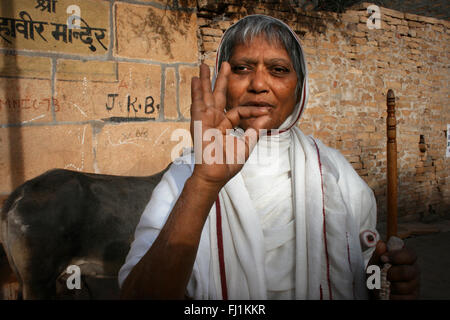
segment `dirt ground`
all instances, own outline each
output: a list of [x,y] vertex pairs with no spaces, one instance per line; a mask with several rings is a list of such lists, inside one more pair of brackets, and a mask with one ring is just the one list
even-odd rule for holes
[[434,234],[417,236],[406,239],[406,245],[415,250],[418,255],[418,261],[421,272],[421,290],[420,299],[450,299],[450,231]]

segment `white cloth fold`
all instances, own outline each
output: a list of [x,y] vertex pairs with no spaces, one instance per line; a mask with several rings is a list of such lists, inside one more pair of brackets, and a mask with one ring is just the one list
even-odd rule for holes
[[[237,261],[235,253],[227,248],[236,248],[236,255],[243,256],[247,261],[247,247],[241,247],[242,242],[233,241],[240,229],[235,227],[235,223],[240,223],[241,215],[254,215],[252,223],[245,226],[246,240],[252,242],[252,234],[262,234],[262,246],[255,243],[254,247],[261,250],[258,256],[262,257],[260,265],[254,266],[255,261],[251,261],[253,272],[246,272],[251,282],[259,282],[258,278],[263,280],[260,285],[262,292],[245,293],[246,287],[230,288],[231,291],[239,291],[242,298],[247,299],[254,294],[254,298],[263,299],[280,297],[293,299],[295,270],[295,239],[294,216],[292,206],[290,153],[291,137],[291,132],[287,131],[278,135],[261,137],[247,162],[232,184],[227,184],[221,194],[231,201],[224,201],[222,207],[226,217],[222,216],[222,225],[228,221],[230,229],[235,230],[231,237],[224,237],[224,242],[227,274],[229,268],[236,269],[242,260]],[[245,209],[240,207],[241,202],[250,208]],[[211,239],[215,240],[215,235],[211,235]],[[236,283],[239,287],[243,283]]]

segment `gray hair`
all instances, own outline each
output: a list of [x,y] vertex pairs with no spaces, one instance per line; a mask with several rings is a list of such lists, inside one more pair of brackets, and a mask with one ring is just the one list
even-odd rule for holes
[[297,76],[296,98],[298,98],[301,90],[304,76],[302,69],[302,54],[298,43],[291,32],[283,23],[276,19],[268,16],[260,15],[252,15],[240,20],[226,31],[223,37],[218,62],[218,67],[219,71],[223,61],[229,61],[233,52],[234,47],[237,45],[251,42],[255,37],[263,35],[269,43],[277,42],[283,45],[291,60]]

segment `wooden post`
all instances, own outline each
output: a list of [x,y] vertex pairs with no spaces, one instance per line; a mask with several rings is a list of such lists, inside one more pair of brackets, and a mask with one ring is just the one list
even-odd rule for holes
[[389,88],[387,95],[387,172],[387,240],[392,236],[397,236],[397,197],[398,193],[397,186],[397,154],[396,131],[395,102],[395,96],[393,91]]

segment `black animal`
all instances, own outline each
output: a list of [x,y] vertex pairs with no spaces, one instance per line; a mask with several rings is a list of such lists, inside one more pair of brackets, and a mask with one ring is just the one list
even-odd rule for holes
[[[1,213],[1,238],[10,265],[19,280],[23,299],[112,299],[119,298],[119,290],[117,280],[117,273],[124,261],[134,236],[136,226],[154,188],[166,170],[148,177],[130,177],[83,173],[60,169],[54,169],[26,182],[15,190],[7,199]],[[81,270],[81,289],[67,289],[66,280],[70,274],[66,273],[68,265],[78,265]]]

